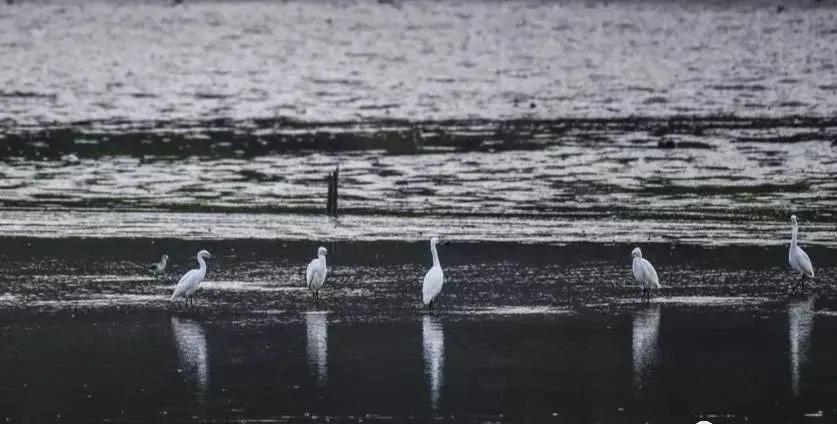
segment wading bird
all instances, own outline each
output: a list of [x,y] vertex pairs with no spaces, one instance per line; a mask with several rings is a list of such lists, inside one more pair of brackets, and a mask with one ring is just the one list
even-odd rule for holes
[[438,242],[438,238],[434,237],[430,239],[430,248],[433,260],[433,265],[424,277],[422,292],[423,296],[423,303],[432,314],[433,306],[433,302],[440,292],[442,288],[444,279],[442,269],[440,264],[436,247]]
[[632,269],[635,277],[640,286],[643,290],[640,300],[646,300],[650,301],[650,289],[652,288],[659,289],[660,287],[658,276],[652,264],[647,260],[642,257],[642,253],[639,247],[637,247],[631,252],[632,260]]
[[201,250],[197,255],[197,260],[199,264],[199,269],[193,269],[184,274],[176,286],[170,301],[173,301],[179,298],[185,298],[185,305],[188,307],[190,299],[193,306],[193,296],[200,284],[205,278],[207,267],[205,260],[205,258],[212,258],[212,256],[207,250]]
[[152,272],[155,276],[159,277],[160,274],[164,274],[167,266],[168,259],[169,259],[168,255],[164,254],[161,258],[160,262],[153,264],[150,268]]
[[791,216],[792,228],[792,238],[789,250],[788,259],[791,266],[795,272],[801,274],[801,279],[791,287],[791,291],[795,291],[799,286],[804,293],[805,281],[806,277],[813,279],[814,277],[814,272],[812,263],[810,259],[803,249],[799,247],[797,243],[798,227],[797,217],[794,215]]
[[311,291],[315,302],[319,302],[319,291],[325,281],[327,273],[327,265],[326,261],[327,249],[323,247],[319,247],[317,251],[317,258],[311,261],[306,270],[306,280],[309,291]]

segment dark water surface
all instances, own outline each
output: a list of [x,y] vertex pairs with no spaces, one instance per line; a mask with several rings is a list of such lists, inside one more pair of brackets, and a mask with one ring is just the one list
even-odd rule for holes
[[816,312],[813,299],[802,298],[769,313],[709,306],[686,308],[657,304],[638,306],[617,314],[528,313],[507,315],[461,316],[443,312],[437,316],[414,315],[389,322],[350,322],[325,312],[309,312],[289,318],[236,317],[218,320],[195,313],[94,313],[45,317],[17,316],[4,319],[1,353],[5,364],[0,409],[9,422],[146,421],[223,420],[244,418],[277,421],[399,422],[438,419],[466,422],[504,421],[511,422],[695,422],[700,416],[714,422],[833,422],[837,369],[832,359],[837,352],[831,336],[837,328],[834,312]]

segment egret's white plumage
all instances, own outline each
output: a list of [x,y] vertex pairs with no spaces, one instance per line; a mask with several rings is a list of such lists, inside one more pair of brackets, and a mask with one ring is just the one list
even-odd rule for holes
[[643,291],[641,299],[643,299],[650,296],[650,288],[659,289],[660,287],[658,276],[652,264],[647,260],[642,257],[642,253],[639,247],[637,247],[631,252],[632,259],[632,267],[633,273],[636,279]]
[[810,259],[803,249],[799,247],[797,243],[798,231],[798,223],[796,215],[791,215],[792,229],[792,238],[789,250],[788,259],[790,264],[794,271],[798,273],[802,276],[800,282],[793,286],[794,290],[800,283],[802,286],[803,291],[805,277],[814,279],[814,272],[812,263]]
[[438,295],[442,289],[444,277],[442,269],[439,260],[436,246],[438,242],[438,238],[434,237],[430,239],[430,247],[434,264],[426,274],[424,278],[422,292],[424,305],[432,311],[432,302]]
[[155,275],[158,275],[164,273],[166,269],[168,260],[169,259],[168,255],[164,254],[161,258],[160,262],[156,263],[151,267],[152,271]]
[[327,261],[326,263],[327,250],[323,247],[319,247],[317,253],[317,258],[311,261],[306,270],[306,280],[309,291],[311,291],[315,300],[319,300],[319,291],[325,281],[327,273]]
[[209,252],[205,250],[201,250],[197,255],[197,260],[200,268],[191,270],[184,274],[176,286],[170,301],[180,298],[185,298],[187,302],[192,296],[198,288],[200,284],[205,278],[207,268],[205,258],[210,258],[212,257]]

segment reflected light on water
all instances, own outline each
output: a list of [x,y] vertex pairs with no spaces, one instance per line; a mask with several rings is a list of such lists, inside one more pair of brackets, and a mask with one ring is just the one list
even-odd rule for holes
[[659,305],[649,305],[647,308],[634,312],[633,319],[632,344],[632,358],[633,380],[634,391],[641,391],[649,376],[650,371],[654,369],[658,360],[658,337],[661,313]]
[[326,312],[314,312],[305,314],[307,342],[307,355],[309,367],[316,371],[318,386],[325,386],[327,382],[328,367],[327,364],[327,345],[328,341],[327,330],[328,325]]
[[444,336],[443,325],[437,318],[427,315],[423,317],[422,326],[423,354],[425,365],[425,376],[430,387],[431,404],[432,410],[437,410],[440,397],[441,387],[443,383],[444,351]]
[[807,357],[810,346],[810,334],[813,326],[814,310],[814,299],[812,298],[806,300],[793,302],[788,305],[789,335],[789,350],[790,372],[792,390],[795,396],[799,396],[800,386],[801,367],[807,362]]
[[200,324],[194,321],[172,317],[171,322],[175,343],[178,354],[179,364],[189,379],[195,383],[200,392],[207,392],[209,377],[208,354],[207,343],[204,329]]

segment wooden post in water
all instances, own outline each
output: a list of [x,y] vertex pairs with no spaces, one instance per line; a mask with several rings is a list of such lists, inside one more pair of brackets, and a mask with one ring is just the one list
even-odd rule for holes
[[332,206],[333,184],[333,173],[329,173],[326,179],[328,186],[327,196],[326,215],[331,216],[332,212]]
[[335,171],[329,174],[328,179],[328,186],[327,203],[326,212],[328,216],[332,216],[336,217],[338,214],[338,206],[337,204],[338,194],[339,168],[339,164]]
[[339,163],[335,169],[334,167],[334,192],[332,193],[333,199],[331,203],[331,207],[333,208],[332,212],[332,216],[337,216],[337,188],[338,184],[337,184],[340,180],[340,166]]

